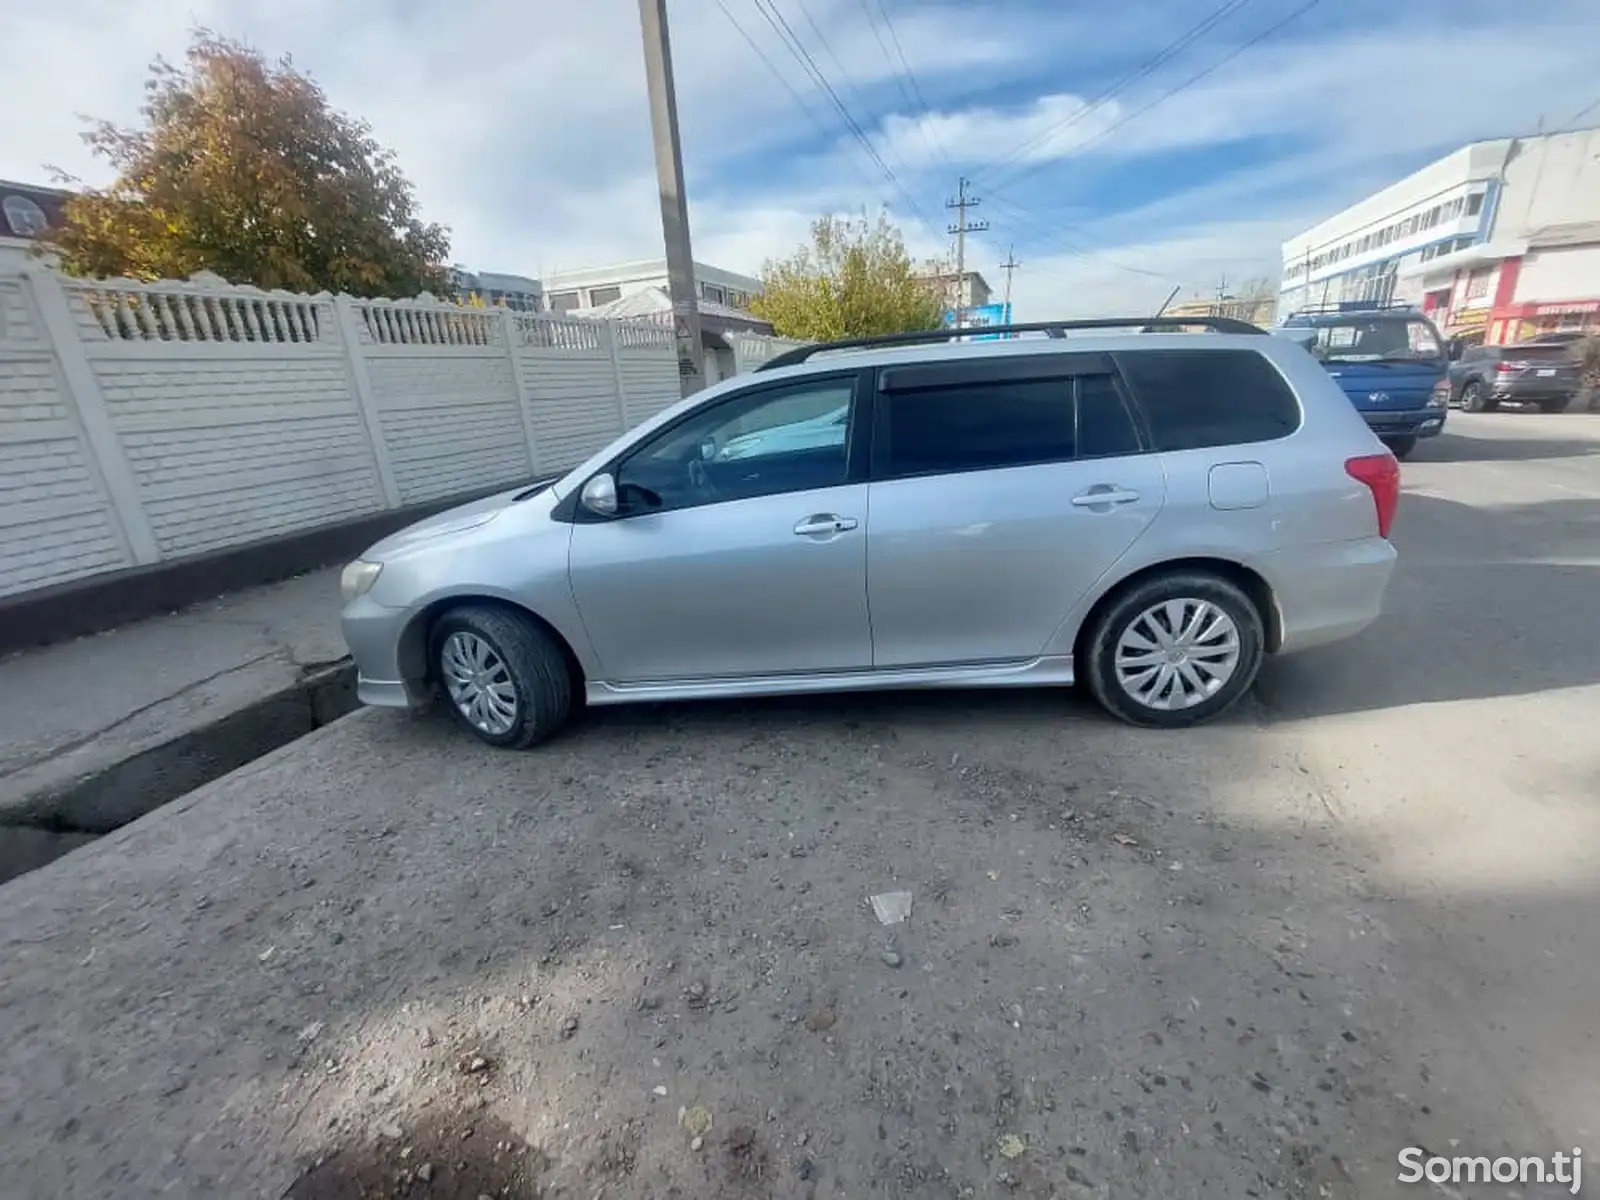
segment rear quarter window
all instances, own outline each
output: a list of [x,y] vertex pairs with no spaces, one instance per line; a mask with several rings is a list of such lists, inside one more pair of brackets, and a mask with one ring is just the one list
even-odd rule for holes
[[1285,437],[1300,427],[1301,415],[1297,399],[1275,367],[1262,355],[1250,350],[1151,350],[1117,354],[1117,364],[1145,415],[1154,450],[1171,451],[1262,442]]

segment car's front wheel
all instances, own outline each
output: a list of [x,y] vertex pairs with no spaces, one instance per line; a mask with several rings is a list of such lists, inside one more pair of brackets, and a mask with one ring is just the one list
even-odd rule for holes
[[1413,452],[1417,444],[1418,439],[1416,435],[1405,435],[1380,439],[1397,459],[1404,459]]
[[457,722],[491,746],[524,749],[550,737],[566,723],[572,707],[572,683],[564,656],[550,633],[529,617],[510,609],[484,605],[468,605],[446,611],[434,624],[430,639],[431,659],[435,677]]
[[1462,393],[1462,408],[1468,412],[1477,412],[1492,411],[1497,405],[1480,381],[1474,381],[1467,384]]
[[1127,722],[1141,726],[1176,727],[1195,725],[1216,717],[1237,702],[1254,681],[1264,653],[1264,625],[1254,603],[1239,587],[1219,576],[1203,572],[1177,571],[1142,582],[1123,593],[1100,616],[1086,641],[1084,666],[1091,693],[1107,711]]

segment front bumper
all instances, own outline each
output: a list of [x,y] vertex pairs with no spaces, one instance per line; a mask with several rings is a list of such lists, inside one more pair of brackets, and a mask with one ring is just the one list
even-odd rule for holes
[[1436,436],[1442,432],[1446,419],[1448,410],[1442,407],[1429,407],[1423,409],[1404,411],[1370,411],[1361,414],[1370,428],[1381,437],[1415,436],[1421,438]]
[[368,595],[346,604],[341,616],[341,629],[358,671],[357,696],[363,703],[380,707],[413,708],[424,706],[430,697],[419,680],[410,679],[402,664],[402,639],[409,623],[409,611],[402,609],[387,608],[373,602]]

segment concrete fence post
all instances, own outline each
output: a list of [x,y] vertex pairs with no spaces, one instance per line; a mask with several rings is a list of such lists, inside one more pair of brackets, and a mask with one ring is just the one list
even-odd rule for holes
[[619,342],[616,323],[612,321],[604,321],[601,344],[608,354],[611,362],[617,403],[618,419],[617,437],[629,429],[626,405],[626,393],[621,363]]
[[371,446],[386,508],[394,509],[401,506],[401,498],[386,440],[384,436],[360,334],[361,323],[352,297],[342,294],[331,298],[349,381]]
[[523,371],[523,341],[516,315],[511,309],[503,307],[500,310],[502,335],[510,365],[512,381],[530,464],[530,474],[537,476],[541,471],[532,409],[533,399],[528,388]]
[[65,384],[66,397],[85,436],[90,459],[101,478],[113,510],[112,515],[135,565],[158,563],[162,557],[149,517],[142,505],[135,476],[117,434],[81,338],[64,285],[54,271],[42,264],[32,263],[23,269],[23,281],[31,294]]

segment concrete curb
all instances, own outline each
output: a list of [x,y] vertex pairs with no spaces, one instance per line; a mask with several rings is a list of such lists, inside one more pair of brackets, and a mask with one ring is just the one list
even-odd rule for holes
[[84,836],[107,834],[357,709],[355,666],[348,659],[306,671],[297,682],[87,775],[36,793],[0,815],[0,882],[41,865],[40,835],[58,835],[58,855],[83,844]]

